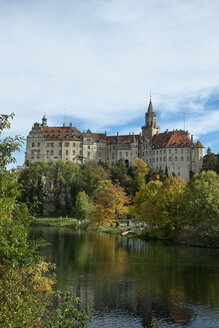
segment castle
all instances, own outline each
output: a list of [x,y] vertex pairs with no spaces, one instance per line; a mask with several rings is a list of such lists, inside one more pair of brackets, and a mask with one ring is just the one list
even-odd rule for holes
[[174,174],[182,177],[185,181],[189,181],[190,172],[199,173],[202,167],[204,152],[204,148],[200,141],[194,142],[192,136],[190,137],[188,131],[180,130],[167,131],[160,133],[160,127],[156,125],[156,113],[153,108],[152,101],[150,100],[147,112],[145,114],[145,124],[142,128],[142,133],[125,135],[108,136],[107,133],[93,133],[88,129],[85,133],[80,131],[70,123],[70,126],[51,127],[47,126],[47,120],[44,114],[41,124],[35,122],[27,138],[25,160],[25,162],[31,164],[37,161],[54,162],[59,160],[72,161],[78,163],[84,163],[88,161],[104,162],[108,162],[113,166],[120,158],[124,158],[126,165],[129,166],[138,157],[143,159],[151,169],[165,172],[167,169],[169,175]]

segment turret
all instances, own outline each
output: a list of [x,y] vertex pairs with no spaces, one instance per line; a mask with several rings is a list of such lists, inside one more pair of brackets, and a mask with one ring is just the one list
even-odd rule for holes
[[45,113],[42,119],[42,126],[45,127],[47,126],[47,119],[45,115]]

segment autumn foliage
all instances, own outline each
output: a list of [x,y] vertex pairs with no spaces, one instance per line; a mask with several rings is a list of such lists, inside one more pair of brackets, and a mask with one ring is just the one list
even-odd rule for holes
[[92,214],[92,220],[94,224],[101,225],[111,225],[116,222],[117,218],[121,215],[126,213],[128,210],[129,199],[126,195],[123,188],[119,184],[118,182],[114,184],[109,180],[102,180],[97,190],[97,199],[95,208]]

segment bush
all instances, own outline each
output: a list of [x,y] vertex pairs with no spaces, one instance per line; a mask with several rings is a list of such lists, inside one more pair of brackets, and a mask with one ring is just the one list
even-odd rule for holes
[[182,243],[188,245],[194,246],[209,247],[219,247],[219,220],[217,219],[211,219],[206,221],[201,224],[195,229],[192,231],[185,234],[182,238]]

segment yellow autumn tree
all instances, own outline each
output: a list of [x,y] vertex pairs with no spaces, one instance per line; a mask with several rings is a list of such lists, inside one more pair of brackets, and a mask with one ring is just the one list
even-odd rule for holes
[[148,220],[151,226],[162,229],[172,230],[176,230],[179,226],[177,218],[178,212],[179,211],[182,197],[185,192],[186,188],[186,182],[182,178],[171,176],[165,180],[162,185],[158,191],[154,200],[151,209],[150,215],[148,216]]
[[126,194],[123,188],[118,183],[112,184],[110,180],[101,181],[97,190],[97,199],[95,208],[92,214],[92,220],[95,225],[111,225],[116,222],[117,218],[121,215],[126,213],[128,211],[128,207],[129,199]]
[[155,197],[158,191],[161,187],[162,186],[162,182],[158,181],[151,181],[146,185],[142,187],[141,187],[140,191],[136,193],[135,197],[133,199],[133,204],[130,208],[130,214],[137,217],[139,220],[143,220],[147,222],[150,217],[151,208],[153,208],[153,204],[155,199]]

